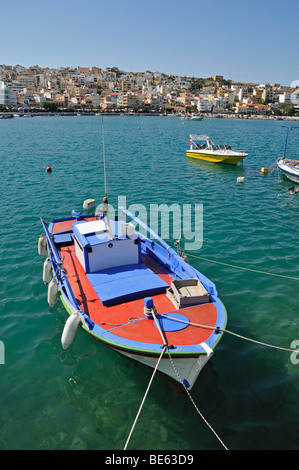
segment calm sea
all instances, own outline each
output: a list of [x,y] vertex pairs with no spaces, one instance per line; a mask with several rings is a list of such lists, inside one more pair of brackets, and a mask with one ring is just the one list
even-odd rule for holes
[[[46,219],[70,216],[72,209],[81,210],[84,199],[95,198],[99,203],[104,193],[101,117],[92,116],[20,118],[0,122],[1,208],[0,339],[5,350],[4,364],[0,363],[0,449],[80,449],[117,450],[123,449],[153,371],[133,364],[94,340],[80,329],[70,349],[63,352],[60,339],[67,316],[60,301],[51,309],[47,303],[47,289],[42,280],[43,259],[37,253],[38,238],[41,233],[40,215]],[[203,204],[204,241],[201,250],[187,252],[190,262],[214,282],[228,313],[228,330],[256,340],[287,348],[299,337],[299,229],[299,194],[289,195],[288,188],[294,185],[276,173],[261,176],[261,167],[269,168],[284,150],[284,132],[281,122],[215,119],[183,123],[179,118],[157,117],[105,117],[105,143],[110,201],[115,206],[119,195],[126,196],[128,204]],[[225,334],[211,361],[205,367],[191,393],[198,408],[229,449],[299,449],[299,366],[289,352],[268,348]],[[162,376],[156,374],[127,449],[188,451],[222,449],[221,445],[199,415],[187,395]],[[225,143],[249,153],[242,166],[222,166],[187,160],[185,155],[190,133],[205,133],[217,143]],[[299,148],[299,131],[290,133],[290,154]],[[210,261],[215,261],[263,272],[248,271]],[[245,176],[245,184],[236,184],[239,176]],[[46,173],[46,166],[52,166],[52,173]]]

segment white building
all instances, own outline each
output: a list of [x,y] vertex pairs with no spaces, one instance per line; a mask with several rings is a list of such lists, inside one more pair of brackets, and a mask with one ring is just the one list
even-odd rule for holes
[[223,97],[218,97],[214,99],[214,105],[217,109],[221,108],[219,109],[225,109],[228,105],[228,100],[226,99],[221,98]]
[[15,93],[8,88],[6,84],[2,81],[0,81],[0,104],[7,106],[16,107],[17,105],[17,98]]
[[212,102],[206,99],[202,99],[200,100],[199,100],[197,105],[199,113],[200,112],[211,112],[213,107]]
[[91,97],[92,99],[92,106],[95,108],[99,108],[101,99],[99,94],[97,93],[92,93]]
[[284,104],[290,104],[291,102],[291,95],[287,93],[284,93],[279,95],[279,103]]

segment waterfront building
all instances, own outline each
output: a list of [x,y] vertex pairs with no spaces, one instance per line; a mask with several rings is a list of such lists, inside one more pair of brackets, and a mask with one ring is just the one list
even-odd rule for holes
[[236,107],[235,108],[235,112],[238,114],[245,115],[265,115],[269,113],[270,109],[270,107],[266,105],[254,103],[237,103]]
[[290,104],[291,102],[291,95],[292,94],[284,92],[286,93],[284,93],[279,95],[279,103],[282,104]]
[[0,104],[10,107],[16,107],[17,105],[17,98],[15,93],[11,90],[8,87],[3,81],[0,81]]
[[197,104],[198,110],[198,112],[211,112],[213,107],[213,106],[212,102],[207,99],[200,99]]

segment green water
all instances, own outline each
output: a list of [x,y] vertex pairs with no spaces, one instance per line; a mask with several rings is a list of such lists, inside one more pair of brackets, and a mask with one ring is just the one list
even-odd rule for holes
[[[104,193],[101,119],[97,117],[38,117],[0,121],[1,203],[0,339],[5,347],[5,364],[0,364],[0,449],[80,449],[119,450],[123,449],[152,373],[143,366],[136,366],[102,345],[79,329],[70,350],[62,351],[60,339],[67,316],[60,301],[51,309],[47,303],[47,289],[42,280],[43,259],[37,254],[37,242],[41,231],[40,216],[49,219],[69,216],[72,209],[82,210],[83,200],[92,197],[99,202]],[[289,195],[288,188],[294,184],[275,174],[261,176],[261,167],[269,167],[283,151],[283,130],[280,122],[214,119],[183,123],[178,117],[105,117],[105,141],[110,201],[115,206],[119,195],[126,196],[128,204],[182,204],[203,204],[203,245],[200,250],[188,252],[191,263],[217,284],[219,294],[228,311],[228,329],[247,337],[288,348],[294,340],[299,340],[298,299],[298,280],[242,270],[201,260],[192,256],[198,256],[260,271],[299,278],[298,210],[299,194]],[[298,425],[299,417],[299,365],[293,364],[290,353],[262,347],[226,334],[192,390],[191,394],[199,409],[229,449],[299,449]],[[188,396],[162,376],[156,375],[127,449],[178,450],[222,449],[221,445],[197,413]],[[224,143],[250,153],[243,166],[222,166],[187,160],[185,155],[190,133],[205,133],[217,143]],[[290,135],[290,152],[298,150],[299,132]],[[245,176],[245,184],[236,184],[237,176]],[[53,170],[49,175],[45,170],[49,164]]]

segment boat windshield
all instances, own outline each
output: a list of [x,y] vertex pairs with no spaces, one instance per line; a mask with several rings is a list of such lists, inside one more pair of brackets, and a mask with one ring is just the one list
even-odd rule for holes
[[231,146],[227,145],[217,145],[212,142],[210,142],[210,146],[209,148],[213,150],[230,150],[231,148]]

